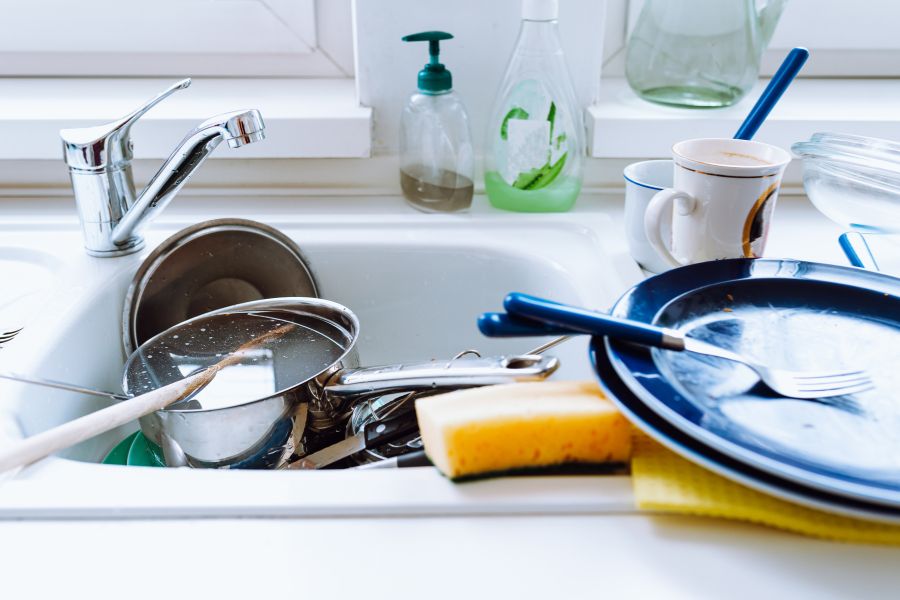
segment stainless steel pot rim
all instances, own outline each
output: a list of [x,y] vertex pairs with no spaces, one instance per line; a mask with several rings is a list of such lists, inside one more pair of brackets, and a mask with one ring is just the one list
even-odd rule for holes
[[297,259],[297,263],[307,275],[315,297],[319,295],[317,283],[299,246],[283,233],[274,227],[253,220],[238,218],[220,218],[197,223],[180,230],[165,240],[149,253],[138,268],[127,290],[123,305],[122,320],[122,341],[126,354],[131,355],[138,347],[136,332],[138,309],[141,305],[146,286],[150,279],[176,250],[204,236],[229,231],[238,231],[261,235],[283,247]]
[[[293,308],[304,306],[326,308],[346,319],[350,325],[349,329],[336,321],[318,314],[302,313],[306,316],[312,316],[346,331],[351,341],[344,349],[340,357],[332,363],[304,381],[300,381],[266,396],[223,407],[200,409],[193,409],[172,407],[161,409],[157,413],[189,413],[193,414],[217,412],[254,405],[285,393],[297,386],[316,379],[331,369],[336,364],[340,364],[353,350],[359,334],[359,321],[355,314],[347,307],[335,302],[318,298],[294,297],[284,297],[251,301],[215,310],[199,315],[163,331],[142,344],[129,358],[142,348],[151,344],[164,336],[170,335],[179,328],[199,320],[223,314],[243,313],[250,314],[259,311],[276,309],[289,311]],[[127,387],[126,374],[123,374],[123,389]]]

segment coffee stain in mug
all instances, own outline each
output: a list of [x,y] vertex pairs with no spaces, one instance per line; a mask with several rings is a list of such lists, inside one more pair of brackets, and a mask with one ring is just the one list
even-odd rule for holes
[[742,237],[742,249],[745,258],[756,258],[760,256],[756,251],[759,247],[763,246],[768,232],[769,218],[774,208],[774,197],[777,192],[778,184],[773,184],[766,189],[755,202],[745,220]]
[[[728,151],[721,151],[720,153],[725,156],[732,159],[744,159],[751,162],[761,165],[771,165],[768,161],[761,159],[755,156],[743,153]],[[737,164],[736,166],[745,166],[747,165]]]

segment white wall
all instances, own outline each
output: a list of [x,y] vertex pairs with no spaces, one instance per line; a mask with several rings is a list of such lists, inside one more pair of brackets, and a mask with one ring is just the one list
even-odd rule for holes
[[[354,4],[354,24],[357,36],[356,69],[360,103],[374,109],[373,151],[378,155],[397,152],[400,112],[407,95],[416,88],[416,74],[428,60],[426,44],[401,42],[401,36],[427,30],[443,30],[453,34],[456,38],[442,43],[441,61],[452,71],[455,89],[461,94],[469,112],[475,145],[479,150],[483,142],[483,127],[518,34],[521,0],[356,0]],[[600,81],[603,48],[605,0],[560,0],[560,35],[580,103],[586,106],[594,100]]]

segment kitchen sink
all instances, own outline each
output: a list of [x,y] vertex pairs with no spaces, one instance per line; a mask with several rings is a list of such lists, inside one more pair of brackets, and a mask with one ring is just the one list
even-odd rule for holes
[[[358,315],[362,328],[357,346],[361,364],[367,366],[450,357],[467,348],[486,354],[522,354],[547,339],[486,339],[478,333],[474,320],[482,311],[499,310],[505,293],[515,290],[605,310],[640,276],[610,218],[603,214],[517,215],[488,212],[463,215],[422,215],[399,209],[389,213],[350,214],[322,211],[300,214],[257,214],[252,217],[280,229],[301,247],[319,284],[320,296],[346,305]],[[625,501],[627,484],[622,477],[555,477],[505,478],[455,486],[432,469],[299,472],[194,470],[110,466],[99,464],[107,452],[137,426],[132,424],[88,441],[13,474],[0,483],[0,517],[393,514],[588,511]],[[81,251],[78,231],[70,226],[42,227],[26,237],[21,228],[3,238],[58,252],[44,262],[55,266],[52,289],[43,296],[40,313],[0,355],[0,369],[119,392],[125,357],[122,345],[122,305],[126,290],[143,256],[176,230],[206,218],[175,214],[147,233],[147,248],[142,254],[112,259],[92,259]],[[0,385],[0,437],[7,440],[33,434],[107,405],[107,400],[4,381]],[[591,379],[585,338],[575,338],[550,351],[563,362],[555,378]]]
[[40,250],[4,245],[0,245],[0,333],[18,330],[24,327],[30,319],[34,317],[39,304],[53,286],[58,272],[63,262],[51,254]]

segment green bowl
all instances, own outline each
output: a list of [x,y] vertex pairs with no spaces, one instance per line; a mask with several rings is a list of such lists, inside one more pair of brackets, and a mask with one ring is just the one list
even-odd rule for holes
[[102,464],[156,467],[165,467],[164,462],[160,459],[161,451],[138,430],[124,439],[113,448],[103,460]]
[[102,461],[102,464],[121,465],[126,465],[129,451],[134,439],[142,433],[139,431],[131,434],[118,443],[106,456]]

